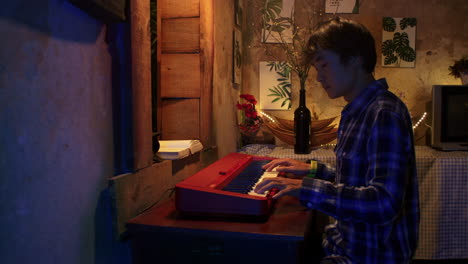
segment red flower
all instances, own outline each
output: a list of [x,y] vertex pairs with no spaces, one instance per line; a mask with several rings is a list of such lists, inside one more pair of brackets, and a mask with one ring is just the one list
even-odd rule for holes
[[243,111],[242,119],[242,123],[239,124],[239,128],[243,134],[254,134],[258,132],[260,128],[261,123],[261,119],[256,110],[255,106],[257,102],[254,96],[249,94],[241,94],[240,97],[248,102],[240,104],[239,101],[236,105],[236,109]]
[[242,98],[248,101],[248,102],[253,104],[254,105],[258,104],[257,103],[257,102],[254,96],[249,94],[242,94],[241,93],[240,98]]

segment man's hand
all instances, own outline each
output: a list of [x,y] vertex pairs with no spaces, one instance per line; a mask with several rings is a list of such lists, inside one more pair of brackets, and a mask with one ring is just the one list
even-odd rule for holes
[[272,198],[277,199],[285,195],[296,196],[294,197],[299,197],[300,191],[302,184],[302,180],[298,179],[294,179],[279,177],[270,177],[272,178],[267,178],[261,181],[256,187],[254,191],[258,193],[263,193],[271,189],[275,188],[279,190],[279,192],[275,194]]
[[285,172],[292,173],[296,175],[301,175],[303,176],[310,172],[310,164],[298,161],[293,159],[286,158],[284,159],[276,159],[265,165],[261,167],[267,171],[272,171],[275,167],[277,171],[281,172]]

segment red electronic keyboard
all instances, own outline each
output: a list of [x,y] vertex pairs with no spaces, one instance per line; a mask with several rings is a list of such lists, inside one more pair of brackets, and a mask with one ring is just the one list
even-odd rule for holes
[[176,207],[178,211],[184,215],[195,216],[203,216],[230,217],[257,220],[265,220],[269,217],[275,201],[271,198],[278,191],[274,189],[264,194],[258,194],[253,191],[257,183],[266,177],[275,177],[280,176],[278,172],[265,172],[261,167],[269,162],[274,158],[261,157],[237,153],[231,153],[176,185]]

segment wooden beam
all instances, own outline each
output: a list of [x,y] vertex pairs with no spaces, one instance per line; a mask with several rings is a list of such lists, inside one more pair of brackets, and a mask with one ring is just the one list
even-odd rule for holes
[[201,140],[206,147],[210,147],[214,145],[212,134],[212,116],[213,108],[212,110],[213,78],[214,56],[214,23],[213,0],[200,0],[200,57],[201,59],[200,64],[202,77],[201,77],[200,122],[200,132]]
[[130,16],[131,37],[132,91],[133,113],[133,134],[134,156],[134,170],[138,170],[150,166],[153,158],[152,147],[151,88],[151,72],[150,29],[149,25],[150,13],[150,1],[130,1],[131,17]]

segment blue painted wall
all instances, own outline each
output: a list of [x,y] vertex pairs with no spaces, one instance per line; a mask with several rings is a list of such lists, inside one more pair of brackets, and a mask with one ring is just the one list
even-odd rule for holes
[[117,249],[123,256],[128,248],[109,243],[110,223],[106,210],[105,193],[107,178],[114,175],[112,115],[112,92],[111,57],[106,39],[106,26],[64,0],[17,0],[2,2],[0,10],[0,240],[0,263],[6,264],[15,263],[111,263]]

